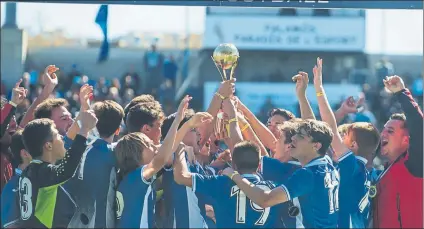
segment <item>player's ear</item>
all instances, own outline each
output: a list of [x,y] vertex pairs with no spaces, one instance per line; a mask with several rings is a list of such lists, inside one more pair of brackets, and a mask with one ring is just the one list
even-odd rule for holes
[[115,131],[114,135],[118,136],[120,132],[121,127],[117,127],[119,128]]
[[144,133],[148,133],[150,130],[151,129],[149,125],[146,124],[142,126],[144,127],[141,128],[141,132]]
[[320,150],[322,146],[322,144],[318,142],[314,143],[314,147],[313,145],[314,150],[318,152]]
[[349,147],[351,150],[353,149],[357,150],[355,149],[358,149],[358,145],[356,141],[352,141]]
[[51,151],[53,147],[52,142],[46,142],[43,147],[47,150],[50,151]]
[[31,156],[25,149],[21,149],[20,153],[20,157],[23,159],[26,158],[30,158]]

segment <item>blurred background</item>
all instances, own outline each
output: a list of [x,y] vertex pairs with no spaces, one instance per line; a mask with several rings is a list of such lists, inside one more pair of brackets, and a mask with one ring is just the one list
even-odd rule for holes
[[[298,114],[298,105],[291,77],[300,70],[308,72],[312,80],[312,69],[318,56],[324,59],[324,78],[326,90],[332,106],[336,109],[344,98],[351,95],[357,97],[365,95],[366,103],[362,112],[347,118],[344,122],[369,121],[381,127],[390,115],[400,108],[383,89],[382,79],[387,75],[396,74],[402,76],[422,107],[423,96],[423,10],[300,9],[161,6],[115,5],[106,6],[94,5],[37,3],[7,3],[1,2],[1,94],[9,97],[11,85],[23,76],[25,86],[30,89],[30,95],[27,102],[22,104],[20,109],[24,111],[41,91],[39,79],[46,66],[52,64],[60,68],[59,83],[54,96],[69,99],[72,113],[79,110],[78,94],[80,85],[88,83],[95,87],[95,100],[113,99],[125,106],[133,97],[143,93],[151,93],[161,102],[167,115],[175,111],[175,104],[185,93],[194,96],[191,106],[197,110],[206,109],[220,81],[220,77],[210,57],[215,47],[221,43],[235,43],[241,55],[236,71],[237,83],[236,92],[240,99],[265,122],[267,118],[267,111],[275,107],[285,108]],[[313,88],[308,87],[309,98],[313,107],[317,108]]]

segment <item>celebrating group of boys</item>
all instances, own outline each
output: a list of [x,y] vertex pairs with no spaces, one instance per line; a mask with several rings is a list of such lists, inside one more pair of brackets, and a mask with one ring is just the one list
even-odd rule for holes
[[[284,228],[423,228],[423,114],[399,76],[389,76],[382,83],[396,97],[404,112],[392,115],[380,133],[372,124],[363,122],[338,125],[345,115],[356,111],[359,104],[350,96],[335,113],[330,107],[322,82],[322,61],[319,57],[313,71],[313,82],[322,121],[316,120],[305,93],[309,80],[307,72],[300,72],[293,77],[301,112],[301,118],[284,109],[273,109],[265,126],[235,95],[236,79],[222,82],[205,113],[188,109],[191,97],[186,95],[181,101],[175,114],[165,115],[159,102],[149,95],[136,96],[125,108],[113,101],[99,101],[90,105],[94,89],[88,85],[82,86],[79,93],[81,105],[79,114],[74,119],[67,109],[67,100],[49,97],[58,82],[56,66],[47,66],[43,76],[45,85],[41,94],[33,103],[17,125],[14,116],[16,106],[25,100],[27,91],[17,83],[12,92],[11,100],[1,106],[1,143],[13,153],[10,159],[2,153],[2,175],[7,182],[1,191],[1,228]],[[375,156],[383,157],[387,162],[383,171],[373,168]],[[10,167],[4,161],[12,161],[13,175],[9,180]],[[121,131],[127,133],[118,139]]]

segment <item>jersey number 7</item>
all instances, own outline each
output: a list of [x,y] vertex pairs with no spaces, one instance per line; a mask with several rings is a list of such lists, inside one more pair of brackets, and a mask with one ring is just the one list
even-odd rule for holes
[[[246,206],[247,198],[244,192],[240,190],[238,186],[233,186],[231,189],[231,197],[236,196],[237,200],[236,209],[236,223],[242,224],[246,223]],[[261,208],[261,207],[250,200],[250,207],[255,211],[260,212],[262,213],[258,220],[255,223],[255,225],[264,225],[266,222],[268,218],[270,212],[270,208]],[[268,187],[264,185],[258,185],[256,186],[266,191],[272,190]]]

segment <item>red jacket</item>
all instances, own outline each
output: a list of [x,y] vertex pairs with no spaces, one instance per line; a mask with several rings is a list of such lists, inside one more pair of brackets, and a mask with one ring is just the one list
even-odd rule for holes
[[1,168],[0,166],[1,172],[1,181],[0,186],[1,184],[0,195],[2,191],[5,184],[10,180],[13,175],[13,173],[12,166],[7,157],[4,153],[0,153],[1,161]]
[[396,95],[403,108],[407,120],[410,137],[410,145],[408,151],[404,154],[389,168],[385,174],[377,184],[377,195],[374,200],[373,223],[373,228],[423,228],[423,131],[423,115],[418,106],[412,98],[408,90],[404,90],[396,94]]
[[[1,164],[0,171],[1,181],[0,186],[1,184],[0,194],[4,186],[11,178],[13,174],[12,166],[6,153],[7,152],[0,152],[1,156]],[[4,134],[11,119],[15,112],[16,108],[11,105],[11,104],[8,103],[4,105],[5,106],[1,109],[0,126],[0,139]],[[2,145],[2,147],[0,147],[0,151],[5,150],[5,146]]]

